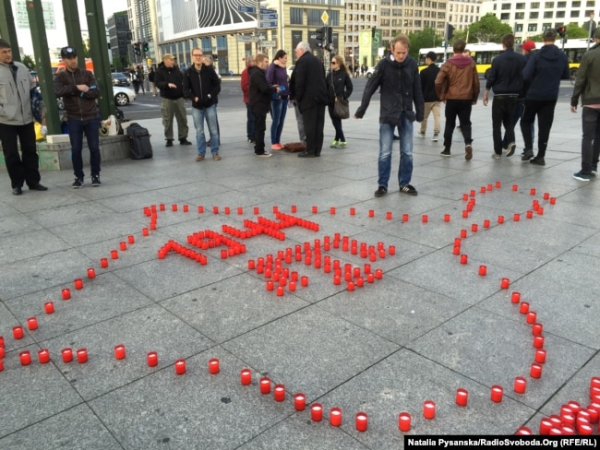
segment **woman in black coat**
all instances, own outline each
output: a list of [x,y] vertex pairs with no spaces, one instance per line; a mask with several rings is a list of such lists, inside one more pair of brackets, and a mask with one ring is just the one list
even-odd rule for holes
[[330,147],[333,148],[345,148],[347,144],[342,127],[342,120],[334,115],[334,107],[335,97],[342,98],[347,100],[351,96],[353,89],[353,85],[350,76],[341,56],[334,56],[331,61],[331,70],[327,78],[327,82],[329,98],[328,109],[331,120],[336,132],[335,137]]

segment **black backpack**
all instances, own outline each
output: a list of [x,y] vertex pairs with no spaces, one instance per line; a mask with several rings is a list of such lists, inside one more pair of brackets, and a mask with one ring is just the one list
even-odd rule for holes
[[153,154],[152,148],[150,140],[149,130],[136,123],[132,123],[127,128],[127,134],[130,139],[130,155],[132,159],[143,159],[152,158]]

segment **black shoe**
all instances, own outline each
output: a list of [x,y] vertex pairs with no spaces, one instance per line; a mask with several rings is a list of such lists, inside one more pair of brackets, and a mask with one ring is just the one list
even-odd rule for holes
[[377,190],[374,195],[376,196],[374,197],[381,197],[387,194],[387,188],[382,186],[379,186]]
[[298,157],[303,158],[311,158],[316,156],[312,153],[310,153],[305,151],[298,154]]
[[400,137],[396,135],[394,135],[393,138],[394,141],[396,141],[400,140]]
[[417,191],[412,185],[408,184],[407,185],[400,187],[400,193],[402,193],[415,196],[419,194],[418,193]]
[[532,164],[543,166],[545,166],[545,161],[543,157],[536,156],[538,157],[535,157],[529,161]]
[[248,138],[248,143],[253,144],[255,143],[255,140],[250,138]]
[[47,187],[42,185],[43,184],[37,183],[36,185],[30,186],[29,187],[30,190],[43,191],[47,191],[48,189]]
[[99,175],[93,175],[92,178],[92,183],[91,183],[93,187],[96,187],[101,185],[101,181],[100,180]]
[[451,154],[450,150],[446,149],[444,149],[440,154],[441,156],[446,157],[450,157],[451,155]]
[[167,147],[172,147],[173,145],[173,140],[171,139],[167,139],[166,146]]
[[22,188],[20,187],[16,187],[12,189],[12,194],[15,195],[22,195]]
[[514,155],[516,149],[516,145],[514,142],[509,144],[506,154],[506,157],[510,157]]
[[522,155],[522,161],[527,161],[533,158],[534,156],[533,151],[531,150],[525,150]]
[[74,189],[77,189],[82,187],[84,186],[84,182],[83,179],[76,178],[72,185],[73,190]]
[[[192,145],[192,143],[186,139],[181,139],[180,141],[180,145]],[[168,144],[167,145],[168,147]]]

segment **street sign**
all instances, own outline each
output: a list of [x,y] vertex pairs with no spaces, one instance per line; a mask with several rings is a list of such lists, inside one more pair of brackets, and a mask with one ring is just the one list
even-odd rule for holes
[[324,11],[321,17],[321,19],[324,25],[327,25],[329,17],[327,12],[325,11]]
[[277,20],[278,18],[278,14],[274,13],[275,14],[261,14],[260,16],[260,20],[266,20],[264,21],[273,20]]
[[269,47],[274,48],[276,45],[275,41],[269,40],[265,40],[260,43],[260,45],[263,47]]
[[239,42],[253,42],[256,40],[251,36],[241,35],[237,35],[239,36],[237,37]]
[[276,21],[260,21],[260,28],[277,28],[278,24],[279,23],[275,20]]
[[252,14],[256,14],[256,8],[254,7],[248,6],[244,6],[240,5],[239,7],[238,5],[238,12],[242,12]]
[[277,10],[269,9],[265,8],[261,8],[260,10],[260,14],[272,14],[277,13]]

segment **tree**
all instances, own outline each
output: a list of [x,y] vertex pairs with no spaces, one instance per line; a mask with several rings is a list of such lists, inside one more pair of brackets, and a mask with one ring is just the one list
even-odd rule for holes
[[503,34],[512,33],[512,28],[508,25],[503,23],[492,13],[488,13],[477,22],[475,22],[469,26],[469,40],[471,40],[471,36],[481,42],[500,42]]
[[30,70],[35,70],[36,64],[35,65],[35,61],[31,56],[27,55],[24,55],[21,62]]
[[567,38],[578,39],[584,39],[588,37],[589,35],[588,31],[584,28],[580,26],[576,23],[572,22],[567,25],[567,29],[566,34]]
[[421,48],[426,48],[435,47],[441,45],[443,38],[436,34],[433,28],[425,28],[421,31],[415,32],[408,35],[411,43],[409,53],[410,56],[416,59],[418,59],[419,52]]

